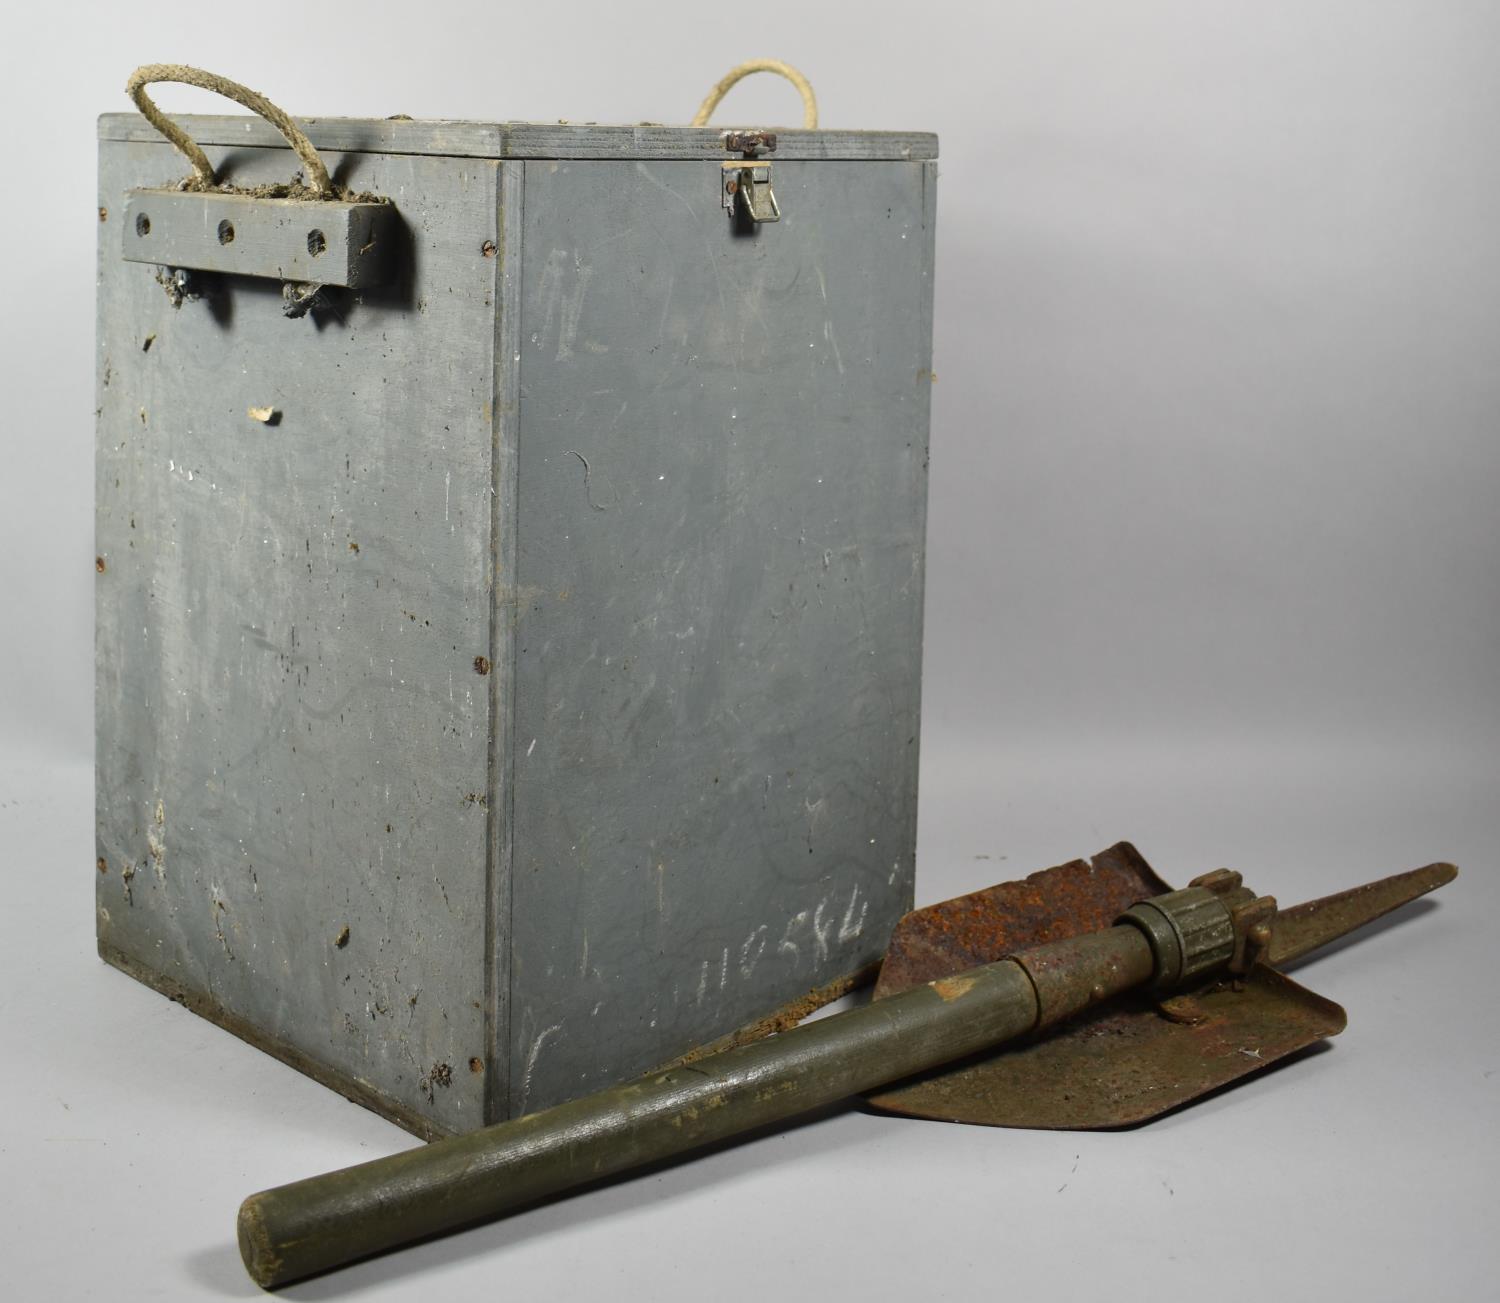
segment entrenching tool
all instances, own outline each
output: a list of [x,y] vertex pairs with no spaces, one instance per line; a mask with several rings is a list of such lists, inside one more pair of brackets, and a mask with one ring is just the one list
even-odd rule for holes
[[253,1195],[239,1209],[239,1242],[247,1270],[262,1287],[282,1285],[390,1248],[478,1222],[618,1173],[761,1127],[865,1091],[881,1109],[946,1120],[1029,1127],[1106,1127],[1144,1121],[1342,1030],[1344,1011],[1283,975],[1279,967],[1452,880],[1458,870],[1441,862],[1283,911],[1245,887],[1238,873],[1218,869],[1173,892],[1129,845],[1121,842],[1088,862],[1078,861],[910,914],[897,927],[871,1003],[512,1121]]

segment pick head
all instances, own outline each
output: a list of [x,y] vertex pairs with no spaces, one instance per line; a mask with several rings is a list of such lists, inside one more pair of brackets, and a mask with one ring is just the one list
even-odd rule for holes
[[1452,881],[1459,871],[1452,863],[1438,862],[1409,872],[1399,874],[1279,911],[1274,922],[1268,959],[1272,965],[1290,964],[1316,949],[1342,938],[1388,913]]

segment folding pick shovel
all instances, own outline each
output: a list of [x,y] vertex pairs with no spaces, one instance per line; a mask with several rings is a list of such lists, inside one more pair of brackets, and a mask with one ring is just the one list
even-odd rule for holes
[[1173,892],[1131,847],[1121,842],[1088,862],[1076,861],[910,914],[897,926],[871,1003],[521,1118],[250,1196],[239,1210],[239,1244],[248,1271],[259,1284],[273,1288],[394,1247],[475,1223],[604,1178],[861,1094],[883,1110],[948,1121],[1045,1128],[1099,1128],[1141,1123],[1343,1030],[1345,1011],[1281,974],[1279,967],[1454,879],[1453,865],[1437,863],[1283,911],[1243,886],[1239,873],[1218,869]]

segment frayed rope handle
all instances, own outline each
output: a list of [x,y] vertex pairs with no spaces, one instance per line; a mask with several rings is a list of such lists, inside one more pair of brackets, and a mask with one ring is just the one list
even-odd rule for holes
[[[217,183],[213,166],[196,142],[160,110],[144,89],[153,83],[174,82],[202,88],[236,101],[262,117],[281,134],[303,162],[307,184],[323,198],[334,198],[334,185],[314,146],[290,116],[262,95],[220,75],[186,65],[158,64],[139,67],[129,78],[125,89],[144,117],[190,161],[198,185],[210,188]],[[780,60],[758,59],[742,63],[725,75],[704,100],[691,124],[696,127],[704,126],[729,90],[743,78],[755,72],[771,72],[786,78],[799,91],[804,107],[803,129],[816,129],[818,120],[816,99],[811,84],[801,72]]]
[[327,170],[309,139],[287,114],[260,94],[224,77],[187,65],[161,64],[141,66],[128,79],[126,90],[143,116],[190,161],[197,184],[211,188],[217,183],[213,166],[196,142],[160,110],[144,91],[152,83],[177,82],[208,90],[240,103],[264,119],[282,135],[304,164],[306,184],[322,198],[335,199],[335,189]]
[[802,98],[804,110],[803,129],[816,129],[818,122],[817,104],[811,84],[801,72],[784,62],[771,59],[754,59],[741,64],[734,68],[716,85],[703,102],[690,124],[695,127],[707,126],[712,114],[729,90],[743,78],[755,72],[771,72],[786,78],[798,91]]

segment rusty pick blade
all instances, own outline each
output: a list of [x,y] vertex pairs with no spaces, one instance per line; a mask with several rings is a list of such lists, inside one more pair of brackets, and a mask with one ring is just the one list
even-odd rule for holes
[[1268,959],[1274,967],[1289,963],[1324,945],[1328,944],[1454,879],[1459,871],[1450,863],[1438,862],[1282,910],[1276,915]]

